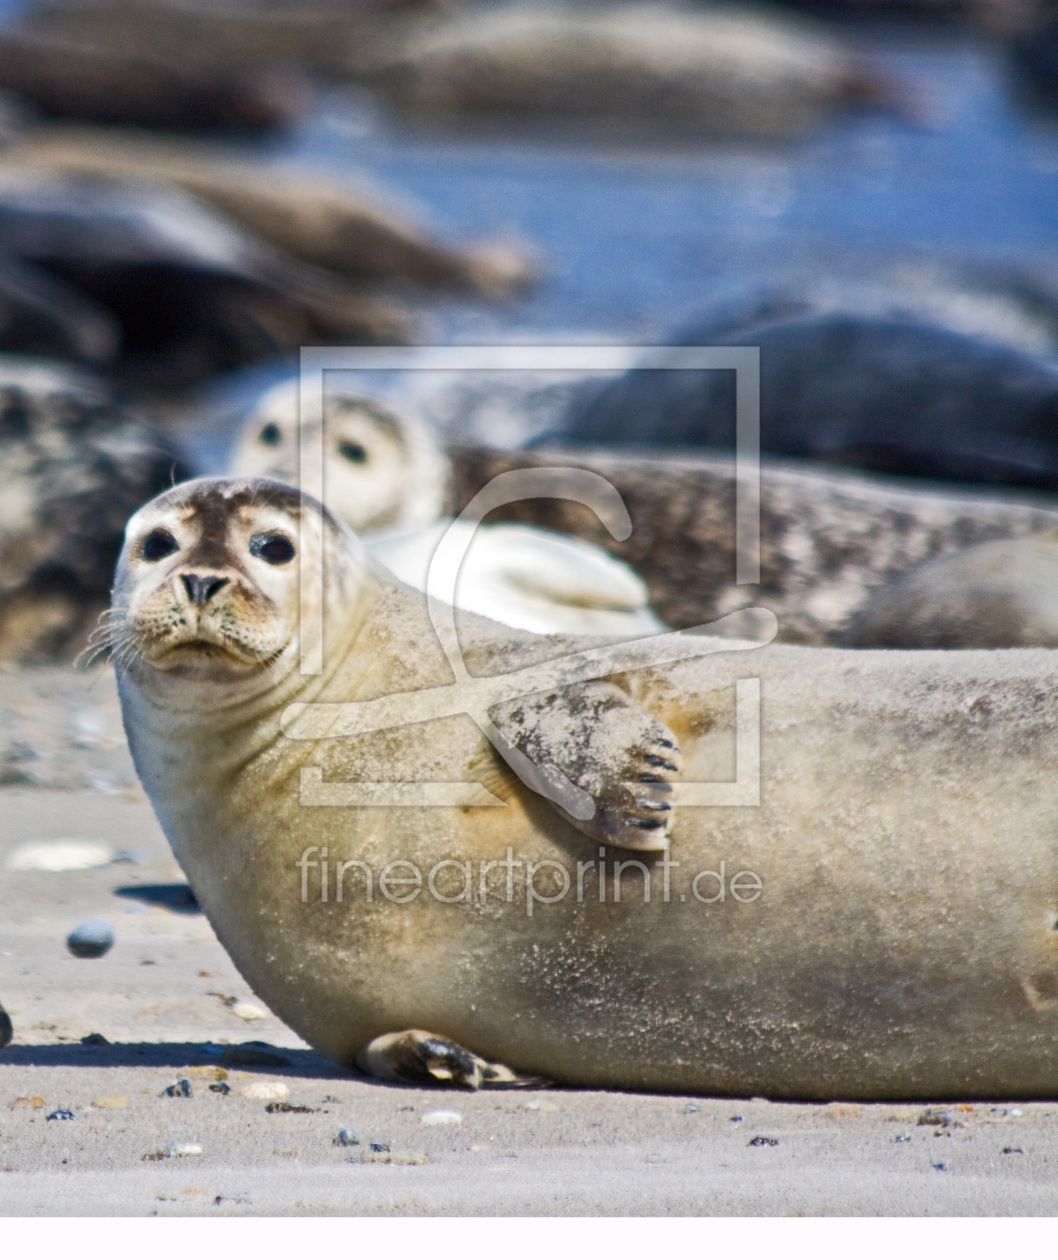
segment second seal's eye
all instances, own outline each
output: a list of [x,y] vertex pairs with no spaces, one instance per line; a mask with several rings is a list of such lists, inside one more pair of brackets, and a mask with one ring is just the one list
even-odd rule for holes
[[361,464],[366,463],[368,458],[367,451],[360,443],[348,441],[343,441],[338,444],[339,454],[349,461],[354,463]]
[[179,550],[179,546],[173,535],[165,530],[157,529],[150,532],[143,541],[141,548],[141,554],[143,559],[149,562],[158,562]]
[[259,440],[264,444],[270,446],[275,446],[281,443],[282,435],[278,425],[273,422],[269,422],[264,426],[259,435]]
[[251,538],[249,549],[252,555],[274,565],[286,564],[294,558],[296,551],[292,542],[284,535],[277,533],[263,533],[255,535]]

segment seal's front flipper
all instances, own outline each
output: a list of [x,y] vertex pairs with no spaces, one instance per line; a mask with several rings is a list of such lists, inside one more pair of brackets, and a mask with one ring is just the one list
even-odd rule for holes
[[681,756],[674,734],[630,696],[609,682],[591,682],[508,701],[489,713],[499,731],[538,767],[554,767],[594,800],[595,814],[587,818],[576,816],[555,803],[555,808],[584,834],[606,845],[642,851],[666,850],[675,813],[671,800],[672,783],[681,768]]
[[473,1089],[484,1088],[517,1088],[538,1087],[547,1083],[544,1077],[520,1076],[504,1065],[487,1062],[453,1041],[418,1029],[377,1036],[355,1056],[356,1067],[369,1075],[382,1079],[410,1084],[434,1086],[447,1083]]

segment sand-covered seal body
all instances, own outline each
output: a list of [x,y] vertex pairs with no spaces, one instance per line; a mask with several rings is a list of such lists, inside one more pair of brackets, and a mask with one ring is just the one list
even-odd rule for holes
[[[681,781],[731,779],[735,681],[760,678],[762,727],[761,806],[681,810],[666,871],[654,864],[623,870],[619,900],[611,854],[603,873],[581,834],[501,768],[472,722],[457,716],[338,738],[339,710],[301,708],[312,701],[344,703],[450,684],[452,670],[432,639],[422,599],[377,575],[365,577],[356,547],[328,519],[300,530],[295,500],[264,483],[192,482],[152,504],[131,521],[114,604],[125,630],[124,716],[137,768],[199,901],[246,979],[281,1018],[331,1057],[405,1079],[484,1079],[497,1066],[581,1085],[799,1097],[1052,1096],[1055,1086],[1057,872],[1055,867],[1058,670],[1050,653],[874,654],[782,647],[643,671],[634,683],[643,709],[664,718],[684,745]],[[303,770],[313,783],[486,780],[506,809],[325,807],[299,795]],[[475,676],[550,660],[574,646],[476,623],[462,637],[464,657]],[[326,550],[324,674],[299,674],[298,564],[318,564]],[[526,863],[532,863],[538,898],[526,895]],[[321,723],[316,734],[294,739],[301,722]],[[292,558],[275,536],[310,550]]]
[[1058,647],[1058,532],[1052,531],[1041,535],[989,541],[934,559],[911,572],[898,583],[878,591],[849,626],[843,639],[849,646],[866,647],[959,649],[973,648]]
[[[914,321],[838,314],[782,318],[703,339],[697,344],[760,346],[761,447],[764,452],[905,476],[1051,490],[1058,486],[1058,447],[1053,436],[1058,410],[1058,368],[1050,361],[997,344]],[[564,441],[601,445],[734,447],[734,372],[634,370],[596,394],[563,428]]]

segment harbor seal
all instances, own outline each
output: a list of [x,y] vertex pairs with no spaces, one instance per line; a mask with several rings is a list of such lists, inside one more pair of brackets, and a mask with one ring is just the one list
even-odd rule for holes
[[37,128],[25,142],[8,148],[7,161],[66,174],[155,181],[175,187],[206,202],[290,256],[361,282],[404,280],[425,287],[462,287],[496,298],[525,288],[533,278],[531,263],[518,248],[497,242],[481,242],[461,249],[434,240],[414,222],[414,215],[389,191],[322,177],[315,171],[266,167],[249,161],[235,162],[226,150],[171,138],[115,136],[88,127]]
[[[202,908],[249,985],[296,1031],[333,1060],[409,1082],[512,1083],[535,1075],[582,1086],[814,1098],[1054,1096],[1058,1009],[1058,801],[1058,662],[1050,652],[891,654],[773,646],[646,668],[623,680],[682,741],[683,767],[671,781],[731,779],[736,681],[759,678],[762,721],[760,807],[679,808],[671,856],[618,869],[618,854],[587,852],[584,837],[509,772],[465,715],[416,720],[424,688],[449,703],[452,674],[421,597],[372,570],[352,537],[319,506],[276,483],[207,479],[170,489],[130,521],[114,593],[123,716],[137,770]],[[575,646],[468,618],[461,649],[474,681],[530,663],[539,685]],[[405,790],[420,782],[485,781],[506,808],[341,805],[356,781]],[[299,652],[317,646],[315,612],[323,613],[323,673],[299,673]],[[390,711],[384,730],[354,735],[361,700]],[[299,615],[299,574],[327,578]]]
[[91,628],[108,603],[114,565],[120,551],[125,523],[135,509],[189,470],[169,439],[122,405],[107,384],[63,364],[0,355],[0,660],[38,660],[73,655],[85,642]]
[[[38,269],[106,315],[118,334],[108,366],[128,382],[156,390],[184,385],[219,371],[275,355],[317,339],[406,340],[410,330],[401,310],[385,297],[357,292],[339,278],[280,253],[201,204],[173,190],[136,182],[60,176],[26,168],[0,168],[0,248],[25,266]],[[5,343],[6,329],[0,329],[0,348],[27,351],[30,347]]]
[[326,399],[322,429],[298,425],[298,381],[287,381],[267,391],[246,420],[231,457],[229,471],[235,475],[273,478],[298,484],[300,444],[308,437],[312,449],[322,455],[325,503],[360,535],[369,552],[405,583],[425,592],[430,565],[442,537],[454,531],[466,535],[468,546],[459,569],[447,576],[457,607],[536,633],[568,633],[630,636],[660,632],[665,626],[651,610],[645,582],[630,568],[591,543],[532,526],[508,524],[469,525],[440,517],[450,476],[449,461],[433,432],[408,405],[394,406],[375,396],[332,389]]
[[927,648],[948,649],[973,648],[1057,647],[1058,643],[1058,528],[1042,534],[981,543],[932,560],[909,573],[900,582],[878,591],[850,624],[843,641],[853,647]]
[[835,107],[853,102],[893,102],[893,90],[860,59],[811,23],[777,16],[725,10],[697,11],[642,4],[626,4],[592,11],[518,6],[497,9],[477,8],[417,33],[363,75],[366,82],[403,110],[428,120],[474,116],[549,118],[567,125],[578,118],[641,127],[662,124],[679,132],[787,136],[809,128]]
[[[907,477],[1052,490],[1058,488],[1058,445],[1054,436],[1058,405],[1058,366],[1050,359],[909,318],[865,316],[845,311],[822,315],[779,312],[774,318],[722,330],[709,328],[681,337],[681,344],[748,345],[760,347],[761,451]],[[733,371],[633,370],[595,394],[558,428],[563,442],[600,445],[734,447],[735,388]]]

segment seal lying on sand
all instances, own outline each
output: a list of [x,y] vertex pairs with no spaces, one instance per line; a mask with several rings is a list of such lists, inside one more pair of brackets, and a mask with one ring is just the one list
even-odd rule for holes
[[[216,480],[193,481],[164,494],[130,522],[114,595],[123,715],[138,773],[200,903],[249,985],[293,1028],[331,1058],[401,1080],[474,1084],[539,1074],[575,1085],[801,1097],[1054,1096],[1058,1012],[1055,770],[1058,766],[1058,662],[1051,653],[897,655],[774,647],[625,672],[635,692],[608,733],[645,712],[663,720],[684,746],[671,860],[617,870],[619,855],[587,851],[583,836],[509,773],[461,709],[477,702],[457,689],[421,598],[370,568],[351,535],[318,507],[280,484]],[[554,687],[579,642],[538,639],[476,620],[462,639],[472,685]],[[761,807],[694,809],[690,780],[730,779],[735,682],[761,679]],[[484,783],[507,807],[408,805],[422,781]],[[552,755],[582,754],[607,724],[572,720],[563,737],[540,741]],[[400,808],[348,805],[355,781],[395,792]],[[300,673],[301,652],[315,653],[317,612],[324,625],[323,673]],[[421,721],[424,694],[451,716]]]
[[107,605],[113,572],[127,519],[135,509],[178,477],[189,475],[177,453],[160,434],[122,409],[105,386],[58,363],[0,358],[0,658],[19,659],[69,655],[83,645],[91,626]]
[[907,648],[971,648],[1058,647],[1058,529],[1041,535],[989,541],[938,558],[912,571],[898,584],[879,590],[852,622],[843,639],[849,646]]
[[[761,449],[768,453],[815,460],[904,476],[1051,490],[1058,488],[1058,365],[1000,345],[913,321],[841,314],[789,316],[716,334],[714,329],[680,339],[686,344],[760,346]],[[560,427],[563,441],[601,445],[734,447],[734,371],[684,370],[634,370],[598,392]]]
[[[325,501],[329,509],[361,535],[367,550],[401,580],[425,592],[431,563],[442,537],[454,531],[467,539],[468,548],[458,571],[444,570],[458,607],[534,633],[570,633],[631,636],[659,632],[665,627],[651,611],[645,585],[636,573],[598,547],[554,532],[523,525],[488,524],[477,527],[441,518],[449,476],[449,462],[431,431],[408,407],[390,407],[375,397],[332,391],[325,400],[324,431],[308,430],[311,449],[322,454]],[[299,484],[299,446],[307,434],[298,424],[298,383],[290,380],[266,392],[245,423],[228,468],[234,475],[266,477]]]
[[796,20],[729,10],[688,10],[640,4],[584,11],[529,7],[472,10],[408,38],[393,58],[367,73],[366,80],[402,108],[433,120],[447,116],[543,116],[567,122],[577,117],[642,126],[656,123],[684,131],[787,135],[814,125],[829,108],[853,101],[885,101],[893,94],[848,52],[814,27]]
[[402,279],[426,286],[462,286],[496,297],[524,287],[532,279],[529,263],[513,248],[499,244],[481,244],[463,250],[439,245],[410,223],[407,213],[385,205],[385,198],[374,189],[363,190],[312,172],[265,168],[246,162],[233,162],[228,153],[185,142],[109,135],[91,128],[68,128],[34,132],[31,139],[8,151],[9,161],[62,173],[151,180],[169,184],[207,202],[289,255],[358,280]]
[[18,168],[0,169],[0,247],[25,264],[38,267],[108,317],[120,336],[119,372],[129,380],[155,388],[179,385],[322,338],[363,340],[408,339],[408,325],[390,301],[352,290],[338,278],[288,258],[182,194],[146,185],[89,179],[74,179]]
[[258,131],[292,123],[306,110],[308,91],[291,74],[259,70],[232,73],[230,68],[212,70],[143,53],[134,56],[71,39],[56,38],[35,32],[9,28],[0,31],[0,87],[31,102],[42,115],[53,118],[184,131],[225,128]]
[[645,578],[652,606],[666,625],[676,628],[710,623],[750,604],[768,609],[778,618],[780,642],[840,646],[851,622],[876,594],[900,582],[913,569],[939,556],[995,539],[1016,538],[1058,529],[1058,506],[1048,497],[976,492],[960,487],[904,482],[815,465],[770,459],[762,461],[760,484],[760,583],[737,583],[739,482],[734,458],[704,451],[561,450],[501,451],[477,448],[450,448],[453,475],[448,511],[458,513],[495,477],[517,470],[576,468],[600,474],[618,491],[629,512],[633,529],[626,539],[616,539],[579,503],[547,498],[528,499],[499,509],[501,518],[561,531],[604,548]]

